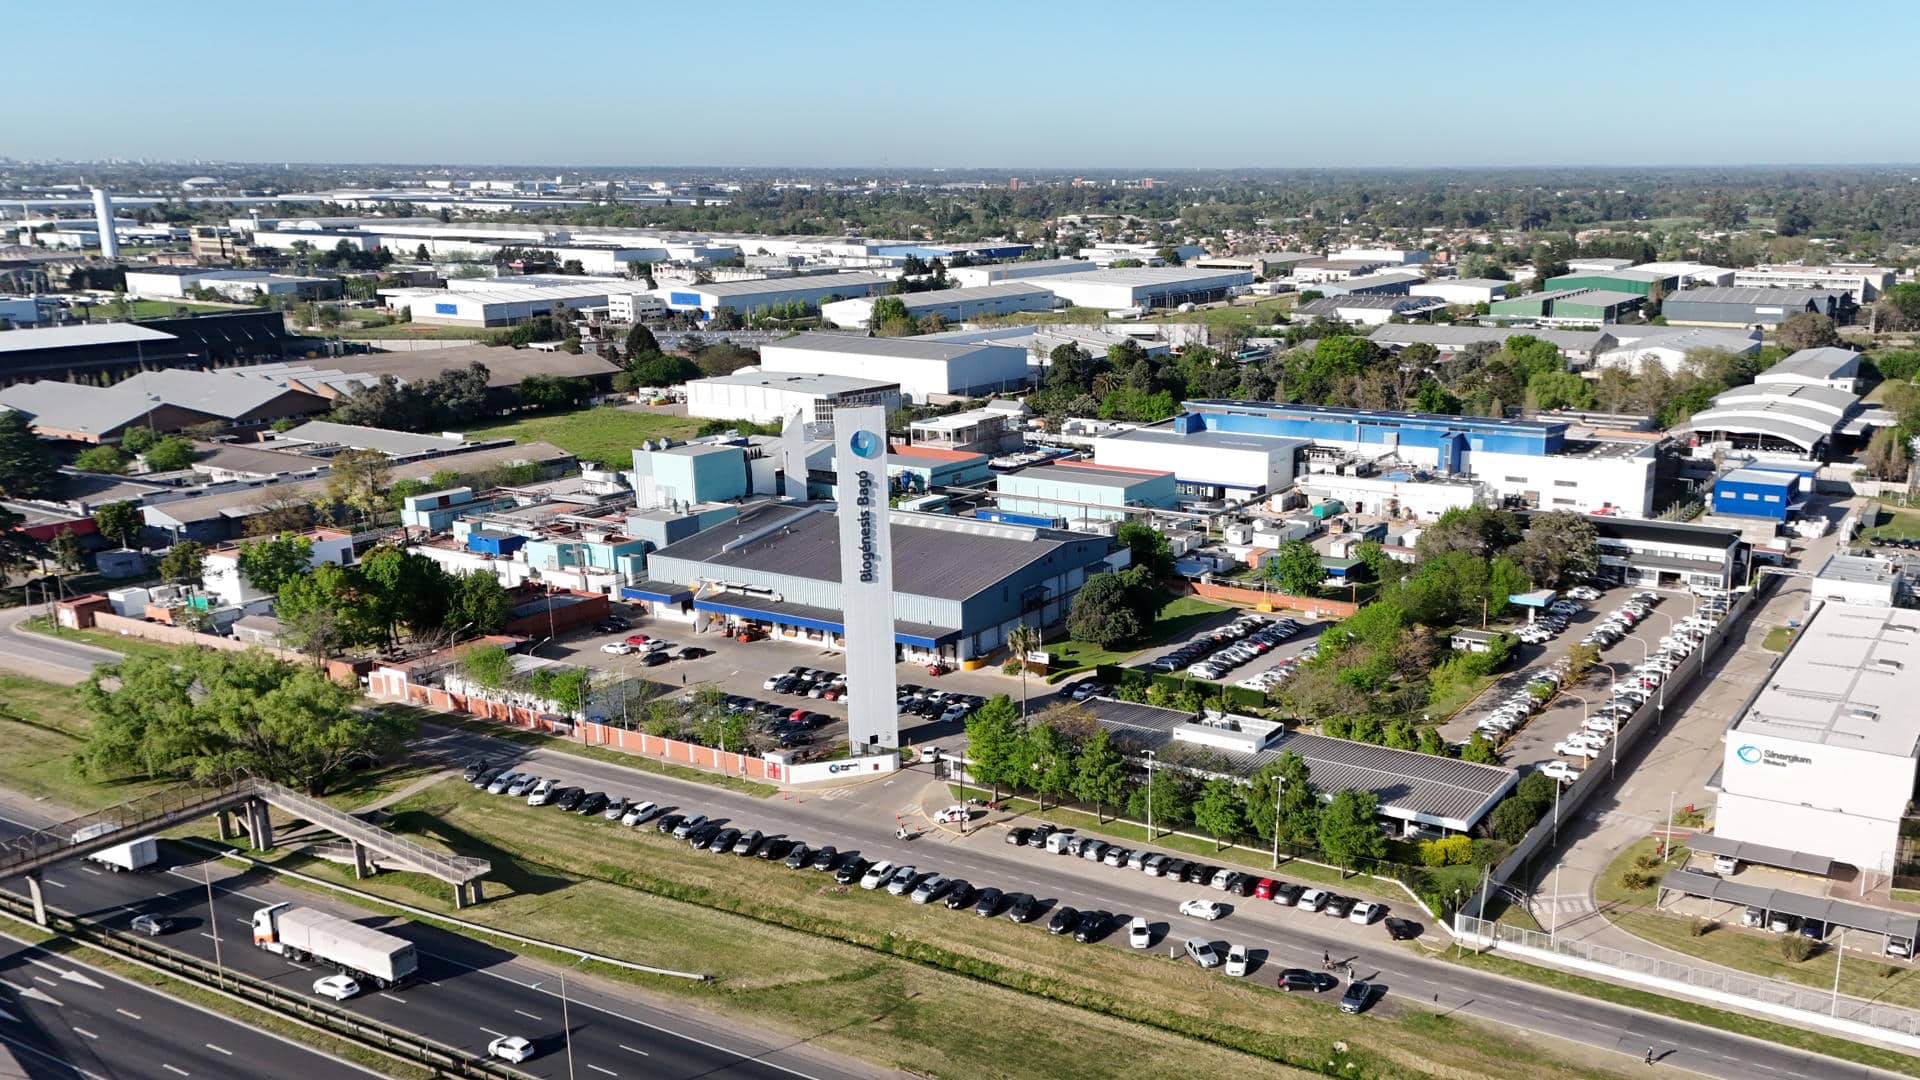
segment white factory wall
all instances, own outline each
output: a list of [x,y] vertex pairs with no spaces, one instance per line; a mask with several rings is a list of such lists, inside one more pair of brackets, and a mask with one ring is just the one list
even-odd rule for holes
[[1440,280],[1410,286],[1409,295],[1420,297],[1435,297],[1450,304],[1470,305],[1504,298],[1504,291],[1496,287],[1465,284]]
[[1722,775],[1723,788],[1716,814],[1716,835],[1822,855],[1865,869],[1890,870],[1897,842],[1900,817],[1913,793],[1916,764],[1911,757],[1782,739],[1735,729],[1726,735]]
[[1233,449],[1120,438],[1101,438],[1093,441],[1096,464],[1174,472],[1179,484],[1209,484],[1246,491],[1263,489],[1269,492],[1284,490],[1293,483],[1293,458],[1301,443],[1292,440],[1278,441],[1272,449]]
[[832,374],[900,383],[902,395],[923,404],[929,396],[980,393],[1017,387],[1029,377],[1026,351],[1011,346],[985,346],[952,361],[930,360],[789,348],[773,343],[761,347],[761,370]]
[[[817,391],[695,380],[686,384],[688,416],[705,419],[749,420],[758,423],[780,423],[797,410],[810,419],[827,419],[820,415],[821,403],[833,401],[832,396]],[[891,411],[901,407],[898,395],[888,394],[877,403]]]

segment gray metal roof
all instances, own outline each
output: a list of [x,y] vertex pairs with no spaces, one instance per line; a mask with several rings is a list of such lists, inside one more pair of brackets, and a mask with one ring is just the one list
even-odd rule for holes
[[1828,857],[1755,843],[1735,840],[1708,833],[1695,833],[1686,839],[1685,846],[1692,851],[1731,857],[1747,862],[1790,869],[1800,872],[1824,877],[1832,874],[1835,863]]
[[1439,324],[1386,324],[1376,328],[1369,339],[1380,344],[1405,344],[1424,343],[1439,346],[1460,346],[1483,341],[1498,345],[1515,336],[1528,336],[1551,343],[1560,349],[1590,352],[1616,340],[1614,330],[1598,330],[1518,329]]
[[761,349],[783,349],[854,353],[871,356],[920,360],[951,361],[972,355],[991,345],[983,343],[956,344],[912,338],[881,338],[819,333],[803,333],[793,337],[767,343]]
[[69,326],[19,329],[0,332],[0,353],[41,349],[121,344],[131,345],[142,342],[171,342],[176,340],[174,335],[131,323],[87,323]]
[[[1829,602],[1808,618],[1803,629],[1729,732],[1730,746],[1749,736],[1840,748],[1909,759],[1920,749],[1920,714],[1910,707],[1920,696],[1920,611]],[[1891,817],[1899,816],[1911,793],[1901,791],[1877,800]]]
[[868,288],[890,283],[895,279],[884,274],[868,273],[837,273],[762,279],[753,279],[684,286],[676,284],[657,291],[683,291],[700,293],[722,298],[818,289],[855,288]]
[[1736,882],[1695,870],[1678,869],[1668,872],[1661,882],[1662,890],[1671,889],[1686,894],[1808,919],[1817,919],[1827,924],[1912,939],[1920,932],[1920,917],[1781,890]]
[[[1054,558],[1067,549],[1098,538],[1043,529],[940,516],[893,511],[891,522],[894,592],[962,601],[998,584],[1022,567]],[[815,581],[839,582],[841,570],[837,516],[819,504],[801,508],[788,503],[750,508],[738,518],[662,548],[649,560],[676,559],[718,568],[734,568]],[[771,529],[765,535],[727,551],[729,544],[762,529]]]
[[1669,294],[1664,303],[1670,304],[1675,302],[1802,307],[1811,301],[1845,295],[1847,290],[1749,287],[1706,287],[1682,290]]
[[1850,378],[1858,375],[1861,353],[1837,347],[1820,347],[1800,350],[1784,358],[1761,374],[1763,378],[1769,376],[1794,375],[1817,379]]
[[311,421],[288,430],[281,438],[317,444],[335,444],[354,449],[371,449],[393,456],[411,456],[415,454],[451,451],[465,444],[462,439],[405,432],[325,421]]
[[[1518,782],[1515,770],[1465,762],[1457,759],[1290,731],[1259,752],[1246,754],[1214,750],[1238,771],[1250,774],[1290,750],[1306,760],[1314,787],[1327,794],[1346,789],[1369,791],[1378,798],[1383,815],[1440,823],[1463,830],[1471,827]],[[1174,741],[1173,729],[1192,720],[1190,713],[1098,697],[1093,703],[1098,721],[1147,749],[1158,749]]]
[[862,378],[844,375],[778,371],[747,371],[691,380],[685,385],[728,385],[786,390],[795,392],[825,394],[829,395],[900,388],[898,382]]

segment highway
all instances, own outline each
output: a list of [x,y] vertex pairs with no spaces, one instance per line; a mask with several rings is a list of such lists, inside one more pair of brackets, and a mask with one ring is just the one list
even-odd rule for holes
[[49,1078],[256,1077],[268,1072],[311,1080],[362,1080],[376,1073],[132,983],[63,955],[0,933],[0,1053],[0,1075]]
[[[1793,1078],[1888,1077],[1892,1074],[1427,958],[1411,947],[1392,943],[1379,923],[1369,927],[1293,909],[1027,848],[1008,847],[999,828],[981,828],[964,840],[936,828],[913,840],[895,839],[895,813],[921,825],[917,801],[927,774],[918,768],[836,798],[762,799],[558,751],[531,749],[478,734],[426,727],[418,747],[454,763],[478,756],[609,793],[641,798],[780,835],[967,880],[970,884],[1031,893],[1047,903],[1110,911],[1127,919],[1140,914],[1154,924],[1157,950],[1194,935],[1248,946],[1260,966],[1250,977],[1270,979],[1277,967],[1320,967],[1322,954],[1355,963],[1357,976],[1385,984],[1381,1008],[1413,1006],[1460,1014],[1639,1058],[1652,1045],[1665,1065],[1729,1080],[1747,1080],[1758,1075]],[[1180,900],[1199,896],[1229,903],[1233,911],[1221,921],[1207,923],[1177,915]],[[1415,905],[1402,894],[1378,896],[1400,914],[1415,917]],[[1110,936],[1102,947],[1127,948],[1124,932]],[[794,873],[776,864],[767,873]],[[956,911],[957,921],[975,917]]]
[[[153,942],[212,962],[217,957],[225,966],[304,994],[327,969],[297,963],[251,946],[251,913],[263,905],[286,901],[373,924],[416,942],[420,960],[419,980],[398,990],[363,993],[345,1006],[372,1018],[480,1055],[497,1035],[520,1035],[536,1042],[539,1056],[519,1068],[538,1077],[711,1077],[738,1080],[782,1080],[871,1075],[866,1069],[844,1072],[823,1063],[823,1055],[753,1043],[735,1027],[721,1029],[600,992],[586,980],[569,981],[565,1010],[571,1033],[571,1071],[558,970],[475,940],[410,923],[397,923],[311,893],[275,885],[264,870],[237,871],[222,862],[202,862],[185,848],[163,843],[161,866],[144,873],[114,873],[81,860],[56,867],[44,876],[49,903],[63,911],[122,929],[136,913],[171,914],[181,926]],[[21,822],[3,822],[0,834],[24,832]],[[24,895],[23,881],[6,882],[7,890]]]

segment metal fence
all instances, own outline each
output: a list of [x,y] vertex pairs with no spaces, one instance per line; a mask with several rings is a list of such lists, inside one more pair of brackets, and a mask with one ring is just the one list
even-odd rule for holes
[[1460,934],[1519,946],[1706,990],[1909,1035],[1920,1035],[1920,1012],[1878,1004],[1858,998],[1720,969],[1704,968],[1622,950],[1583,940],[1560,939],[1546,933],[1461,915],[1456,918]]

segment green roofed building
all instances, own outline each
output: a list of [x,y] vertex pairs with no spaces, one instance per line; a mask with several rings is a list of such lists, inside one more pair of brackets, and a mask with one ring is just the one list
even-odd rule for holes
[[1623,315],[1642,306],[1647,298],[1643,295],[1589,288],[1562,288],[1535,293],[1490,304],[1489,313],[1494,317],[1531,319],[1552,323],[1584,323],[1601,324],[1618,322]]
[[1602,272],[1594,271],[1577,271],[1547,279],[1545,284],[1548,289],[1593,289],[1632,294],[1646,298],[1656,285],[1667,294],[1679,289],[1679,276],[1648,271],[1626,269]]

